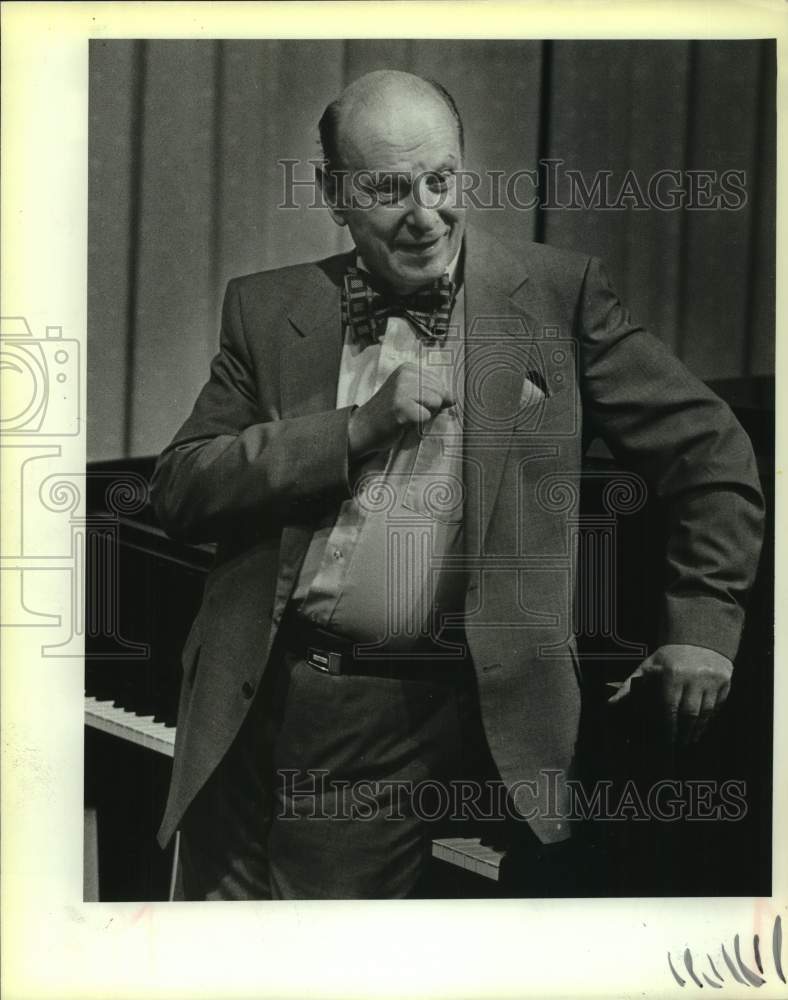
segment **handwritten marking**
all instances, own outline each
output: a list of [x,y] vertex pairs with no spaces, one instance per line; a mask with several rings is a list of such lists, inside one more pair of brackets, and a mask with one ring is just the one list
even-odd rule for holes
[[[736,933],[733,940],[733,949],[737,965],[732,960],[724,944],[720,946],[723,958],[733,979],[741,985],[759,987],[766,983],[765,975],[760,946],[760,936],[756,933],[753,938],[753,955],[760,977],[744,961],[741,954],[740,935]],[[772,948],[775,971],[784,984],[786,980],[782,963],[782,922],[779,915],[775,917],[772,937]],[[719,990],[725,980],[716,967],[710,953],[706,952],[706,956],[713,979],[702,970],[700,974],[707,985]],[[688,946],[683,953],[684,964],[690,978],[699,988],[703,988],[703,983],[695,971],[693,955]],[[669,951],[668,964],[672,975],[679,986],[684,987],[688,983],[676,971]]]
[[760,986],[764,984],[765,980],[751,971],[742,960],[740,952],[739,934],[734,935],[734,953],[742,973],[750,984],[754,986]]
[[686,948],[684,954],[684,963],[688,973],[695,983],[701,988],[704,988],[702,983],[693,970],[693,964],[692,955],[689,948]]
[[775,968],[780,979],[785,983],[786,979],[783,971],[781,958],[782,946],[782,936],[781,915],[776,917],[773,933],[773,953]]
[[667,956],[670,969],[677,983],[682,987],[686,986],[686,981],[681,977],[679,976],[674,967],[671,958],[669,951]]
[[759,939],[759,935],[755,933],[753,940],[753,949],[756,965],[762,975],[764,971],[760,954]]
[[723,957],[731,973],[736,981],[743,985],[748,985],[739,973],[727,953],[724,944],[721,947]]
[[710,955],[707,953],[708,962],[714,974],[720,982],[724,981],[722,977],[717,970],[712,960]]

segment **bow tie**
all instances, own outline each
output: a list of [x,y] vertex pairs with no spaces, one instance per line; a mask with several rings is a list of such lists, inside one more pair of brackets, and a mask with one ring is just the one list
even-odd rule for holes
[[345,275],[342,302],[343,325],[349,325],[357,339],[374,341],[383,336],[388,316],[403,316],[414,325],[419,333],[431,340],[443,340],[447,335],[454,293],[454,284],[447,274],[409,295],[401,296],[382,288],[368,272],[355,267],[349,267]]

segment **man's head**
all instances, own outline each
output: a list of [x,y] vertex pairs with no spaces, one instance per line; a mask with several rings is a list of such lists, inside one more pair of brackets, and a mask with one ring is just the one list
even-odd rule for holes
[[[347,226],[368,268],[398,291],[411,291],[441,275],[459,250],[464,229],[464,210],[457,207],[454,195],[455,173],[462,167],[463,145],[462,125],[452,99],[439,85],[411,74],[395,71],[378,71],[357,79],[327,108],[320,122],[320,134],[327,166],[322,179],[335,222]],[[337,171],[344,171],[349,179],[344,185],[333,181]]]

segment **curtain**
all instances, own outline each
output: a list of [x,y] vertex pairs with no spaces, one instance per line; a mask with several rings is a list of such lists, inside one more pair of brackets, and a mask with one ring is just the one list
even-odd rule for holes
[[373,69],[400,68],[437,79],[453,94],[465,122],[469,168],[502,170],[507,177],[547,159],[579,172],[590,186],[595,171],[609,171],[614,190],[630,168],[643,181],[659,170],[744,171],[746,202],[732,211],[544,207],[485,211],[484,225],[504,238],[515,233],[601,257],[631,314],[669,344],[697,375],[708,379],[774,372],[775,47],[773,41],[684,42],[407,40],[93,41],[90,50],[88,369],[88,460],[158,453],[188,413],[215,352],[222,292],[230,276],[329,255],[350,245],[324,209],[307,209],[313,193],[306,185],[294,191],[295,208],[284,208],[285,160],[294,160],[297,179],[309,178],[307,161],[319,155],[317,122],[325,105],[351,80]]

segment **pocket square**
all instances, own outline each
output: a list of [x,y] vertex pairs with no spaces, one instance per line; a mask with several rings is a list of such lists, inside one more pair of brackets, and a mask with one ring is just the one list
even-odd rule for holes
[[[546,398],[546,392],[535,380],[535,376],[530,373],[524,380],[519,405],[521,409],[527,406],[543,402]],[[542,381],[540,377],[539,381]]]

